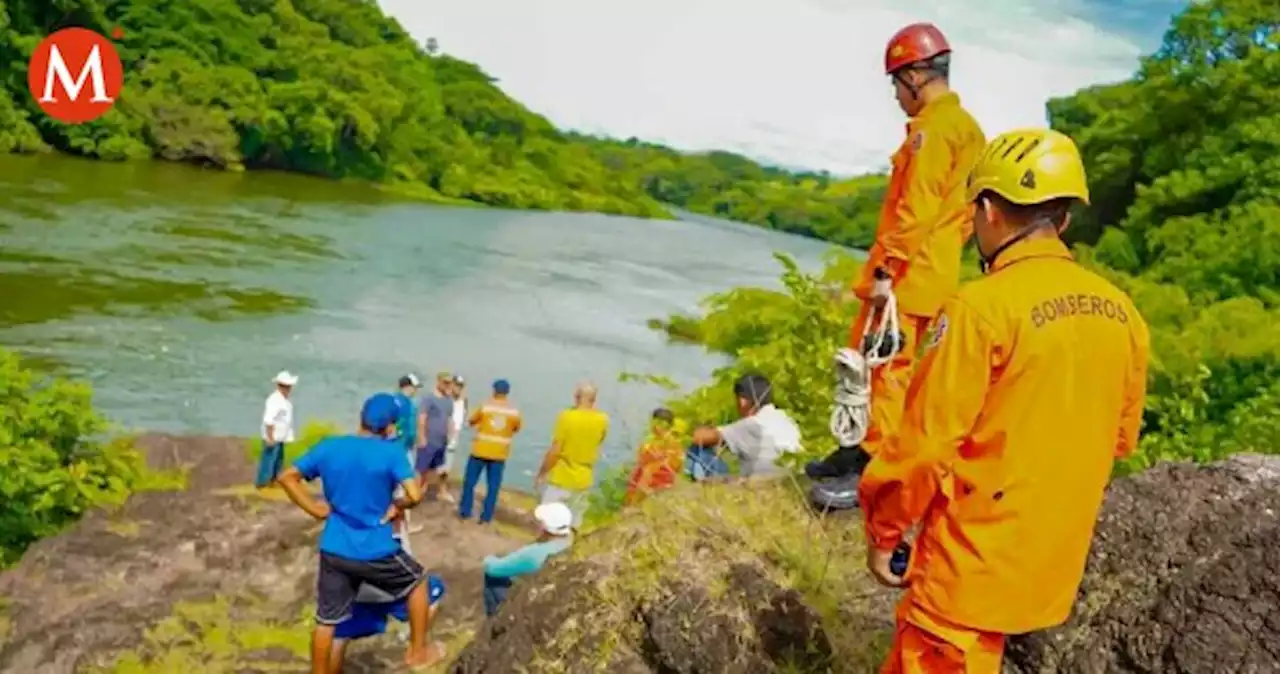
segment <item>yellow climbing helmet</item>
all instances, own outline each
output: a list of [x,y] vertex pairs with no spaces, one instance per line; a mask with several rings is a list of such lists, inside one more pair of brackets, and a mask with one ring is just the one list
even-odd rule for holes
[[1070,137],[1052,129],[1033,128],[1011,131],[1000,135],[987,145],[971,172],[967,188],[967,198],[971,203],[983,192],[989,190],[1015,204],[1032,205],[1064,197],[1072,197],[1089,204],[1088,186],[1082,159],[1077,147]]

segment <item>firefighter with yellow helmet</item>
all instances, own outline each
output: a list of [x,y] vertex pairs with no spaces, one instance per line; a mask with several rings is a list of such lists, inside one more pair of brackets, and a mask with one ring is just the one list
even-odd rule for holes
[[[1131,452],[1138,442],[1149,354],[1148,328],[1128,296],[1106,280],[1076,263],[1059,235],[1069,226],[1072,206],[1089,202],[1086,177],[1079,151],[1071,138],[1050,129],[1025,129],[1002,134],[981,153],[966,186],[966,197],[975,207],[974,229],[986,276],[962,287],[942,308],[927,339],[926,353],[908,391],[901,429],[868,466],[859,488],[868,541],[868,566],[880,583],[908,587],[898,610],[896,640],[883,672],[994,674],[1000,672],[1005,636],[1050,628],[1067,620],[1081,580],[1094,527],[1114,460]],[[897,576],[890,561],[909,530],[920,526],[905,574]]]

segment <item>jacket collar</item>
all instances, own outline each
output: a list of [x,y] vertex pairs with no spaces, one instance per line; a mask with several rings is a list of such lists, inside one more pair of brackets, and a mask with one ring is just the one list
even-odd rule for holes
[[1020,261],[1032,258],[1055,258],[1071,260],[1073,256],[1063,241],[1056,237],[1038,237],[1024,239],[1015,243],[997,254],[991,265],[990,273],[996,272]]

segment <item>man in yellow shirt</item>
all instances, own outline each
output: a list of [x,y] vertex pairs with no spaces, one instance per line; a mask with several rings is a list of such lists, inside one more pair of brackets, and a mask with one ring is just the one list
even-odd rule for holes
[[487,524],[493,519],[507,460],[510,454],[512,439],[522,428],[522,415],[509,399],[510,385],[508,381],[500,379],[493,383],[493,396],[471,413],[467,423],[475,430],[471,454],[467,461],[458,513],[462,520],[470,519],[474,505],[474,492],[482,473],[486,479],[486,495],[480,517],[480,524]]
[[573,527],[577,529],[581,526],[586,506],[586,496],[593,482],[595,465],[599,458],[601,446],[607,434],[609,419],[606,414],[596,409],[597,388],[588,381],[576,386],[574,396],[575,406],[560,413],[554,429],[552,443],[545,456],[534,484],[542,491],[541,504],[556,502],[567,504],[573,514]]

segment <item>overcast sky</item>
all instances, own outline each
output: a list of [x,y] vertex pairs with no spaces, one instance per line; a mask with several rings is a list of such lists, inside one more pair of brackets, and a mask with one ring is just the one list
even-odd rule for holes
[[436,37],[443,52],[480,64],[511,95],[561,126],[621,137],[636,136],[686,149],[729,149],[776,163],[854,173],[882,168],[902,137],[903,118],[881,69],[885,41],[903,24],[933,20],[947,33],[954,49],[953,84],[990,136],[1018,126],[1045,124],[1044,101],[1094,83],[1122,80],[1134,71],[1139,56],[1156,48],[1172,13],[1186,5],[1185,0],[380,0],[382,5],[418,38]]

